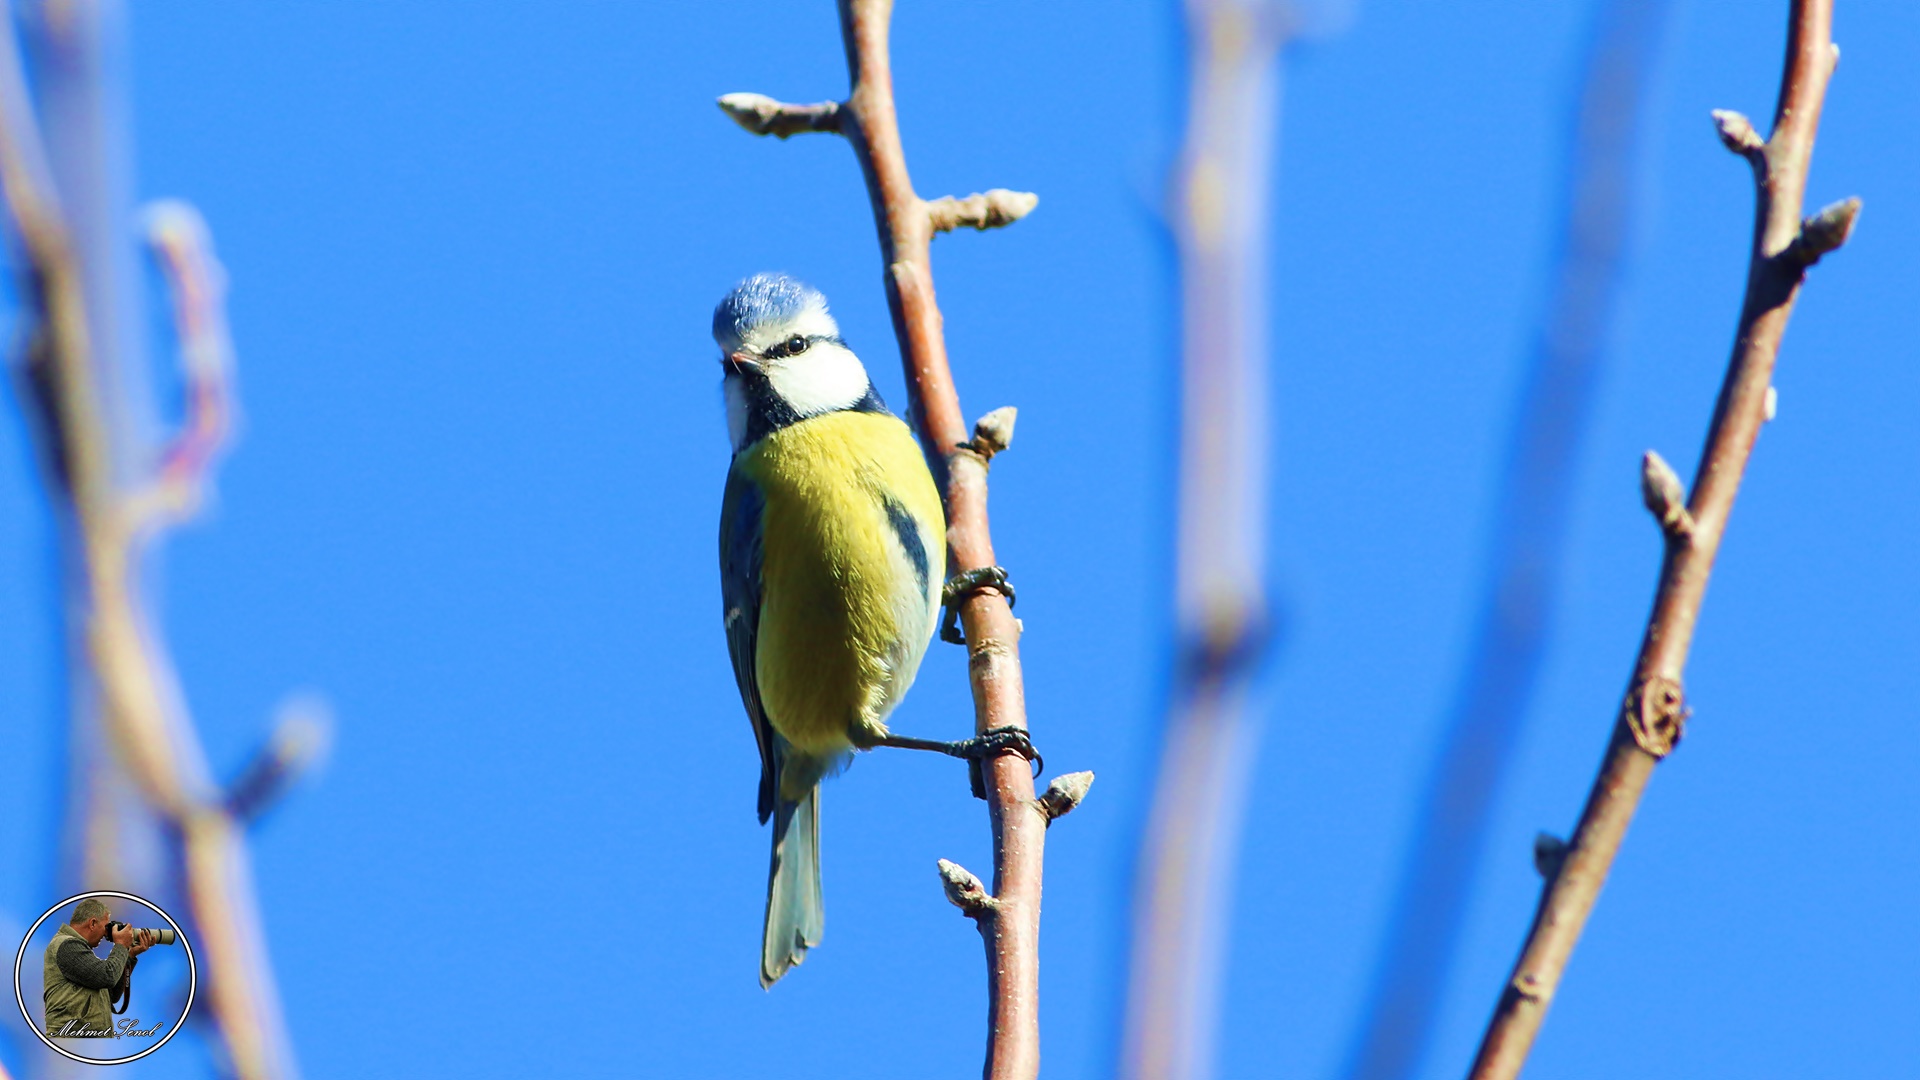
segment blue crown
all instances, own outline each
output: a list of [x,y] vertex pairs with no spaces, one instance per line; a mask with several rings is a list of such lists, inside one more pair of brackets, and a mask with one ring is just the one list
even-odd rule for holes
[[754,330],[763,326],[791,321],[809,309],[826,310],[826,299],[820,292],[793,278],[781,273],[760,273],[744,279],[721,300],[714,310],[712,332],[715,339],[724,348],[736,347]]

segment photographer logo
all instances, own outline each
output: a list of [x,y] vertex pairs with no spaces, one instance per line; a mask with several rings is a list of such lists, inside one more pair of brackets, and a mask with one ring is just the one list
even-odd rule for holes
[[[14,965],[14,993],[22,1016],[46,1048],[70,1060],[100,1065],[129,1063],[157,1051],[178,1031],[192,1006],[197,985],[197,966],[191,945],[177,923],[153,902],[132,893],[98,890],[63,899],[43,913],[20,942]],[[136,980],[142,986],[141,995],[146,1020],[131,1011]]]

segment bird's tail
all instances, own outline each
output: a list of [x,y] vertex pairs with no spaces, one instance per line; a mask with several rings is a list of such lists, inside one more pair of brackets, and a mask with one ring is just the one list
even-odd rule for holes
[[760,982],[768,989],[792,967],[802,962],[808,949],[818,944],[823,937],[824,919],[818,841],[818,813],[819,787],[816,781],[798,801],[779,798],[775,812]]

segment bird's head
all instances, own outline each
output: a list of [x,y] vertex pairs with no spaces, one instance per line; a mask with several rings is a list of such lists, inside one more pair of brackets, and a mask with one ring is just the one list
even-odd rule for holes
[[743,280],[718,303],[713,316],[713,336],[720,349],[730,432],[737,450],[768,430],[812,416],[856,407],[873,395],[870,379],[857,357],[847,348],[820,292],[784,274],[762,273]]

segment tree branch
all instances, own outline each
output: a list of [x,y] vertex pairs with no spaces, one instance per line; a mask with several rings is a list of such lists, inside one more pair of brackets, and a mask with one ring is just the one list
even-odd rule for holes
[[1596,8],[1570,119],[1566,180],[1545,309],[1529,357],[1508,439],[1483,559],[1483,582],[1470,644],[1416,817],[1373,978],[1365,1017],[1350,1052],[1343,1080],[1403,1080],[1420,1074],[1445,995],[1502,789],[1531,714],[1559,597],[1573,495],[1626,266],[1649,80],[1672,5],[1669,0],[1603,0]]
[[1187,1080],[1209,1074],[1234,867],[1256,726],[1246,695],[1268,640],[1267,525],[1267,249],[1272,151],[1276,141],[1281,49],[1294,26],[1285,0],[1188,0],[1189,85],[1186,130],[1168,211],[1177,241],[1181,290],[1181,388],[1172,683],[1152,802],[1137,857],[1126,1008],[1119,1071],[1122,1080]]
[[1676,743],[1684,726],[1683,673],[1706,584],[1751,451],[1764,422],[1777,350],[1813,252],[1824,253],[1844,241],[1859,204],[1842,204],[1804,225],[1800,217],[1810,158],[1827,85],[1838,53],[1830,41],[1831,0],[1791,0],[1787,60],[1771,138],[1762,143],[1742,116],[1721,111],[1714,116],[1724,143],[1753,163],[1757,194],[1756,221],[1746,296],[1731,358],[1686,511],[1692,527],[1679,530],[1677,478],[1661,477],[1650,456],[1647,502],[1660,516],[1668,545],[1649,622],[1605,758],[1577,827],[1546,885],[1535,920],[1486,1033],[1470,1075],[1473,1080],[1506,1080],[1518,1076],[1654,767]]
[[[721,97],[721,108],[749,131],[783,136],[803,131],[837,131],[851,143],[866,181],[881,249],[890,312],[902,355],[910,414],[945,502],[951,573],[981,570],[996,565],[987,512],[987,461],[1011,440],[1012,412],[995,410],[969,436],[947,357],[928,255],[937,219],[985,227],[1013,220],[1033,206],[1013,193],[988,193],[977,212],[958,200],[929,204],[918,197],[911,184],[896,118],[888,42],[891,0],[839,0],[839,13],[852,90],[844,103],[792,107],[752,93]],[[989,1002],[986,1080],[1029,1080],[1039,1073],[1038,943],[1044,843],[1049,818],[1036,799],[1027,760],[1009,751],[982,763],[993,838],[994,882],[973,914],[986,946]],[[1019,651],[1020,626],[1001,591],[981,587],[960,600],[978,730],[1027,726]]]
[[185,520],[197,512],[208,488],[212,466],[226,445],[232,427],[231,348],[224,314],[225,292],[224,272],[212,254],[210,234],[198,212],[184,202],[168,201],[155,204],[147,212],[148,244],[169,289],[181,359],[186,415],[178,431],[163,452],[152,480],[136,495],[132,512],[135,528],[154,528]]
[[220,303],[220,273],[196,214],[177,206],[159,218],[158,250],[175,291],[189,396],[188,421],[158,469],[127,486],[116,473],[116,462],[133,459],[130,432],[108,418],[127,414],[111,400],[110,348],[90,330],[90,306],[95,304],[67,216],[58,203],[24,78],[11,19],[0,19],[0,188],[15,235],[28,330],[23,369],[27,408],[58,512],[69,584],[69,618],[86,685],[117,768],[177,842],[168,873],[181,884],[208,969],[210,1008],[232,1074],[249,1080],[288,1075],[292,1068],[254,900],[243,830],[215,788],[163,644],[145,605],[140,570],[153,525],[191,512],[227,428],[226,341]]

